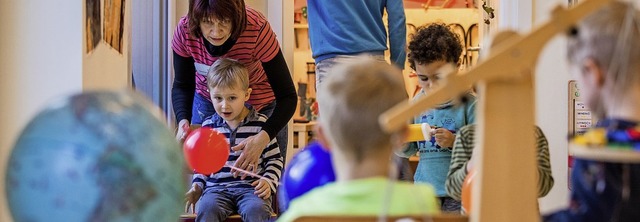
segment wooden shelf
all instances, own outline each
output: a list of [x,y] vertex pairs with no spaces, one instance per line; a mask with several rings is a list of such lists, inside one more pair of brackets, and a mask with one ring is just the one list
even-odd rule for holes
[[293,138],[291,138],[293,143],[287,150],[285,158],[285,164],[289,163],[291,159],[298,152],[308,145],[308,144],[313,138],[313,131],[316,124],[315,120],[307,123],[292,123]]
[[569,153],[576,158],[592,160],[607,162],[622,163],[640,163],[640,151],[628,150],[624,150],[613,148],[605,147],[589,146],[585,146],[573,144],[570,144],[569,148]]

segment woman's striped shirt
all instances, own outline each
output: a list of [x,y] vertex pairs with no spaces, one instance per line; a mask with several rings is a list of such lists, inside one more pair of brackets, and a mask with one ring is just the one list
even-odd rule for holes
[[[237,60],[246,66],[249,71],[249,77],[250,87],[253,90],[248,103],[258,110],[269,104],[275,100],[274,94],[265,72],[261,63],[270,61],[277,55],[280,49],[276,36],[269,24],[263,15],[250,7],[246,7],[247,19],[246,29],[241,34],[228,52],[218,57],[210,55],[205,46],[204,39],[196,37],[189,32],[188,25],[188,17],[182,17],[174,33],[172,44],[173,51],[183,57],[192,57],[196,63],[206,66],[211,66],[218,58],[229,58]],[[206,82],[206,72],[199,74],[196,70],[196,92],[210,100]]]

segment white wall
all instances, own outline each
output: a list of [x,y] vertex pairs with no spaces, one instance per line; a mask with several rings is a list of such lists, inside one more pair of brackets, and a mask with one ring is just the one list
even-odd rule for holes
[[0,221],[11,221],[6,201],[5,188],[5,173],[8,156],[16,136],[30,118],[42,107],[53,98],[82,90],[82,18],[82,5],[75,1],[23,0],[18,1],[8,0],[1,0],[0,5],[0,33],[0,87],[0,124],[2,128],[0,132]]
[[11,221],[5,195],[5,174],[8,157],[17,136],[30,119],[53,99],[89,89],[122,89],[129,86],[130,78],[130,14],[130,1],[126,1],[125,30],[122,55],[107,47],[105,42],[101,42],[91,55],[85,56],[84,41],[84,2],[74,1],[25,0],[18,1],[0,0],[0,20],[5,21],[0,23],[0,112],[0,123],[3,127],[0,131],[0,221]]
[[[83,89],[116,89],[125,87],[130,85],[131,81],[131,42],[131,17],[130,13],[125,13],[122,41],[122,48],[120,53],[110,46],[102,39],[91,53],[83,53]],[[125,11],[131,11],[131,1],[125,1]],[[104,1],[102,1],[102,15],[104,20]],[[81,45],[85,46],[86,38],[82,38],[85,42]],[[86,52],[86,47],[83,47],[83,52]],[[83,26],[87,25],[83,22]],[[81,18],[84,18],[84,13]]]
[[[555,183],[553,188],[547,196],[539,200],[541,214],[546,214],[564,207],[568,206],[567,150],[568,118],[568,87],[569,75],[564,56],[566,52],[566,44],[561,32],[546,44],[539,56],[535,74],[536,104],[536,122],[542,129],[549,142],[551,166]],[[552,8],[560,4],[567,5],[565,0],[537,0],[533,1],[501,0],[493,0],[492,2],[496,10],[496,27],[492,26],[492,34],[507,28],[516,30],[522,34],[530,32],[532,28],[536,27],[549,19]]]
[[[548,195],[540,200],[540,204],[542,213],[547,213],[568,206],[568,186],[567,169],[568,143],[567,139],[568,129],[568,81],[570,80],[565,57],[566,53],[566,40],[561,32],[555,38],[548,42],[540,55],[536,69],[536,82],[537,122],[544,132],[549,142],[552,171],[555,181],[555,185]],[[536,0],[534,3],[534,24],[540,24],[549,20],[551,9],[560,4],[566,5],[567,1],[561,0]]]
[[270,0],[266,11],[264,12],[272,27],[277,36],[284,57],[287,63],[289,70],[293,76],[293,66],[294,34],[293,23],[294,18],[293,1],[287,0]]
[[245,0],[245,3],[251,7],[261,12],[266,16],[269,14],[268,11],[269,5],[273,5],[274,0],[266,0],[268,1],[262,0]]
[[495,7],[495,16],[499,18],[511,18],[507,19],[498,20],[496,25],[500,29],[507,28],[517,30],[530,30],[532,26],[533,12],[532,5],[534,1],[519,1],[497,0],[491,1]]

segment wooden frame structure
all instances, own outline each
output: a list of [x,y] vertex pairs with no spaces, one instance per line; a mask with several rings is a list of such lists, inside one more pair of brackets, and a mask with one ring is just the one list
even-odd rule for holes
[[474,155],[479,155],[478,172],[473,186],[472,200],[473,212],[470,216],[470,221],[539,221],[540,217],[537,208],[537,189],[535,140],[533,136],[534,114],[534,97],[533,74],[537,59],[546,42],[558,33],[564,32],[582,18],[613,0],[586,0],[569,10],[559,6],[552,11],[552,19],[524,36],[517,36],[506,40],[496,47],[491,49],[491,53],[487,59],[465,73],[448,75],[442,84],[428,95],[412,103],[406,102],[399,104],[380,116],[379,122],[386,131],[394,131],[406,125],[410,119],[426,110],[461,94],[473,84],[478,86],[480,98],[477,113],[477,137]]

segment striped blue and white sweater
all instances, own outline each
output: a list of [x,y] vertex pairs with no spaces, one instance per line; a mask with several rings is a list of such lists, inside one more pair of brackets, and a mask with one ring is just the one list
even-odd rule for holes
[[[257,112],[253,108],[249,108],[250,112],[236,129],[232,129],[221,117],[216,114],[205,119],[203,123],[203,127],[210,127],[224,135],[230,145],[229,149],[234,146],[242,142],[243,140],[260,132],[264,123],[265,123],[268,117]],[[246,177],[244,180],[239,177],[234,178],[230,171],[235,162],[240,157],[240,152],[235,152],[230,149],[230,154],[224,167],[218,172],[210,175],[196,174],[193,175],[192,183],[199,185],[203,190],[212,189],[239,188],[254,188],[250,184],[260,178],[250,176]],[[283,167],[283,160],[277,143],[274,138],[263,151],[258,162],[258,174],[274,181],[279,181]],[[276,194],[277,185],[271,181],[269,183],[272,194]]]

